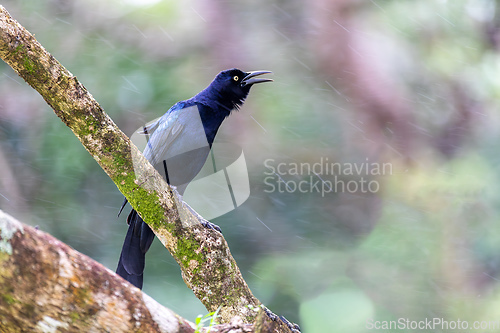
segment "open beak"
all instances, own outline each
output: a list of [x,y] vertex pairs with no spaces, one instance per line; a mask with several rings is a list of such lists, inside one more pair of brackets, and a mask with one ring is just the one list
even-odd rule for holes
[[255,78],[258,76],[265,74],[270,74],[273,72],[269,71],[251,71],[253,72],[248,72],[241,82],[241,86],[244,87],[248,85],[252,85],[258,83],[267,82],[271,82],[274,80],[267,78]]

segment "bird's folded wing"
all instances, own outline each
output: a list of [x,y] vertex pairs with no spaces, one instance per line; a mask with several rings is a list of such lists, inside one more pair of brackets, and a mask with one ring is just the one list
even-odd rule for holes
[[178,137],[184,128],[184,125],[176,122],[163,130],[159,130],[155,131],[148,142],[147,146],[144,150],[144,156],[154,165],[160,164],[165,157],[166,153]]
[[162,161],[188,152],[202,147],[209,146],[197,104],[187,107],[174,109],[163,116],[150,127],[153,131],[144,150],[144,156],[154,165],[162,165]]

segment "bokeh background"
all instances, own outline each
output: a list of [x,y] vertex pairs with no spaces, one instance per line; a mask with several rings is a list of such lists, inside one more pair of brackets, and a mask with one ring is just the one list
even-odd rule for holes
[[[174,102],[191,97],[206,86],[220,70],[236,67],[246,70],[272,69],[275,82],[254,87],[245,105],[224,122],[217,140],[237,143],[244,151],[250,175],[251,196],[241,207],[212,221],[220,225],[243,274],[254,294],[272,310],[300,324],[305,332],[370,332],[367,321],[441,319],[500,322],[500,112],[500,1],[488,0],[305,0],[228,1],[206,0],[3,0],[2,5],[81,81],[124,132],[130,136],[138,126],[163,114]],[[125,215],[116,218],[123,197],[70,131],[52,112],[41,97],[2,62],[0,68],[0,208],[22,221],[47,232],[114,270],[126,230]],[[207,311],[183,283],[177,264],[156,239],[147,257],[144,292],[191,321]],[[334,191],[323,195],[314,191],[291,191],[293,183],[335,179],[329,174],[288,173],[293,163],[312,165],[322,160],[345,165],[391,165],[391,172],[337,175],[344,182],[376,181],[378,191]],[[279,176],[269,179],[267,164],[285,163]],[[290,183],[271,192],[269,184]]]

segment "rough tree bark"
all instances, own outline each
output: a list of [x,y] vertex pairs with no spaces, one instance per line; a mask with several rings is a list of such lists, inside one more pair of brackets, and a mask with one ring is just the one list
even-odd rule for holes
[[[209,311],[214,311],[220,306],[221,322],[230,322],[231,318],[238,316],[246,323],[255,322],[256,312],[250,309],[261,306],[260,301],[254,297],[243,278],[224,238],[219,232],[208,230],[201,225],[202,218],[181,200],[177,192],[172,190],[129,139],[108,116],[81,83],[51,55],[45,50],[41,44],[0,5],[0,57],[10,66],[31,86],[37,91],[53,109],[56,115],[68,126],[128,200],[132,207],[137,211],[176,260],[181,268],[183,279]],[[286,326],[280,325],[279,333],[289,331]],[[87,274],[88,279],[93,277]]]
[[[194,332],[196,325],[180,317],[155,301],[105,267],[71,248],[48,234],[21,223],[0,210],[0,329],[1,333],[14,332],[54,332],[58,331],[71,332],[154,332],[185,333]],[[271,326],[261,330],[257,324],[244,324],[240,317],[235,317],[230,324],[214,325],[210,331],[239,333],[248,332],[274,332]],[[257,322],[261,321],[267,317],[262,310],[259,318]],[[208,328],[200,331],[207,332]]]
[[194,326],[161,306],[137,288],[127,288],[125,281],[106,268],[74,250],[46,233],[22,224],[0,210],[0,280],[0,294],[2,299],[0,303],[0,328],[2,332],[35,331],[49,328],[83,332],[98,331],[129,332],[136,331],[154,332],[158,331],[179,332],[190,332]]

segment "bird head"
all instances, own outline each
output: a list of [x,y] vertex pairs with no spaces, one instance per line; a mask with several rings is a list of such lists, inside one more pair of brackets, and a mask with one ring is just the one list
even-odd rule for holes
[[274,80],[267,78],[259,78],[258,76],[271,73],[270,71],[259,71],[245,72],[235,68],[226,70],[219,73],[211,84],[211,88],[215,89],[217,93],[222,99],[227,106],[233,108],[237,108],[242,105],[248,94],[251,87],[255,84],[265,82],[271,82]]

